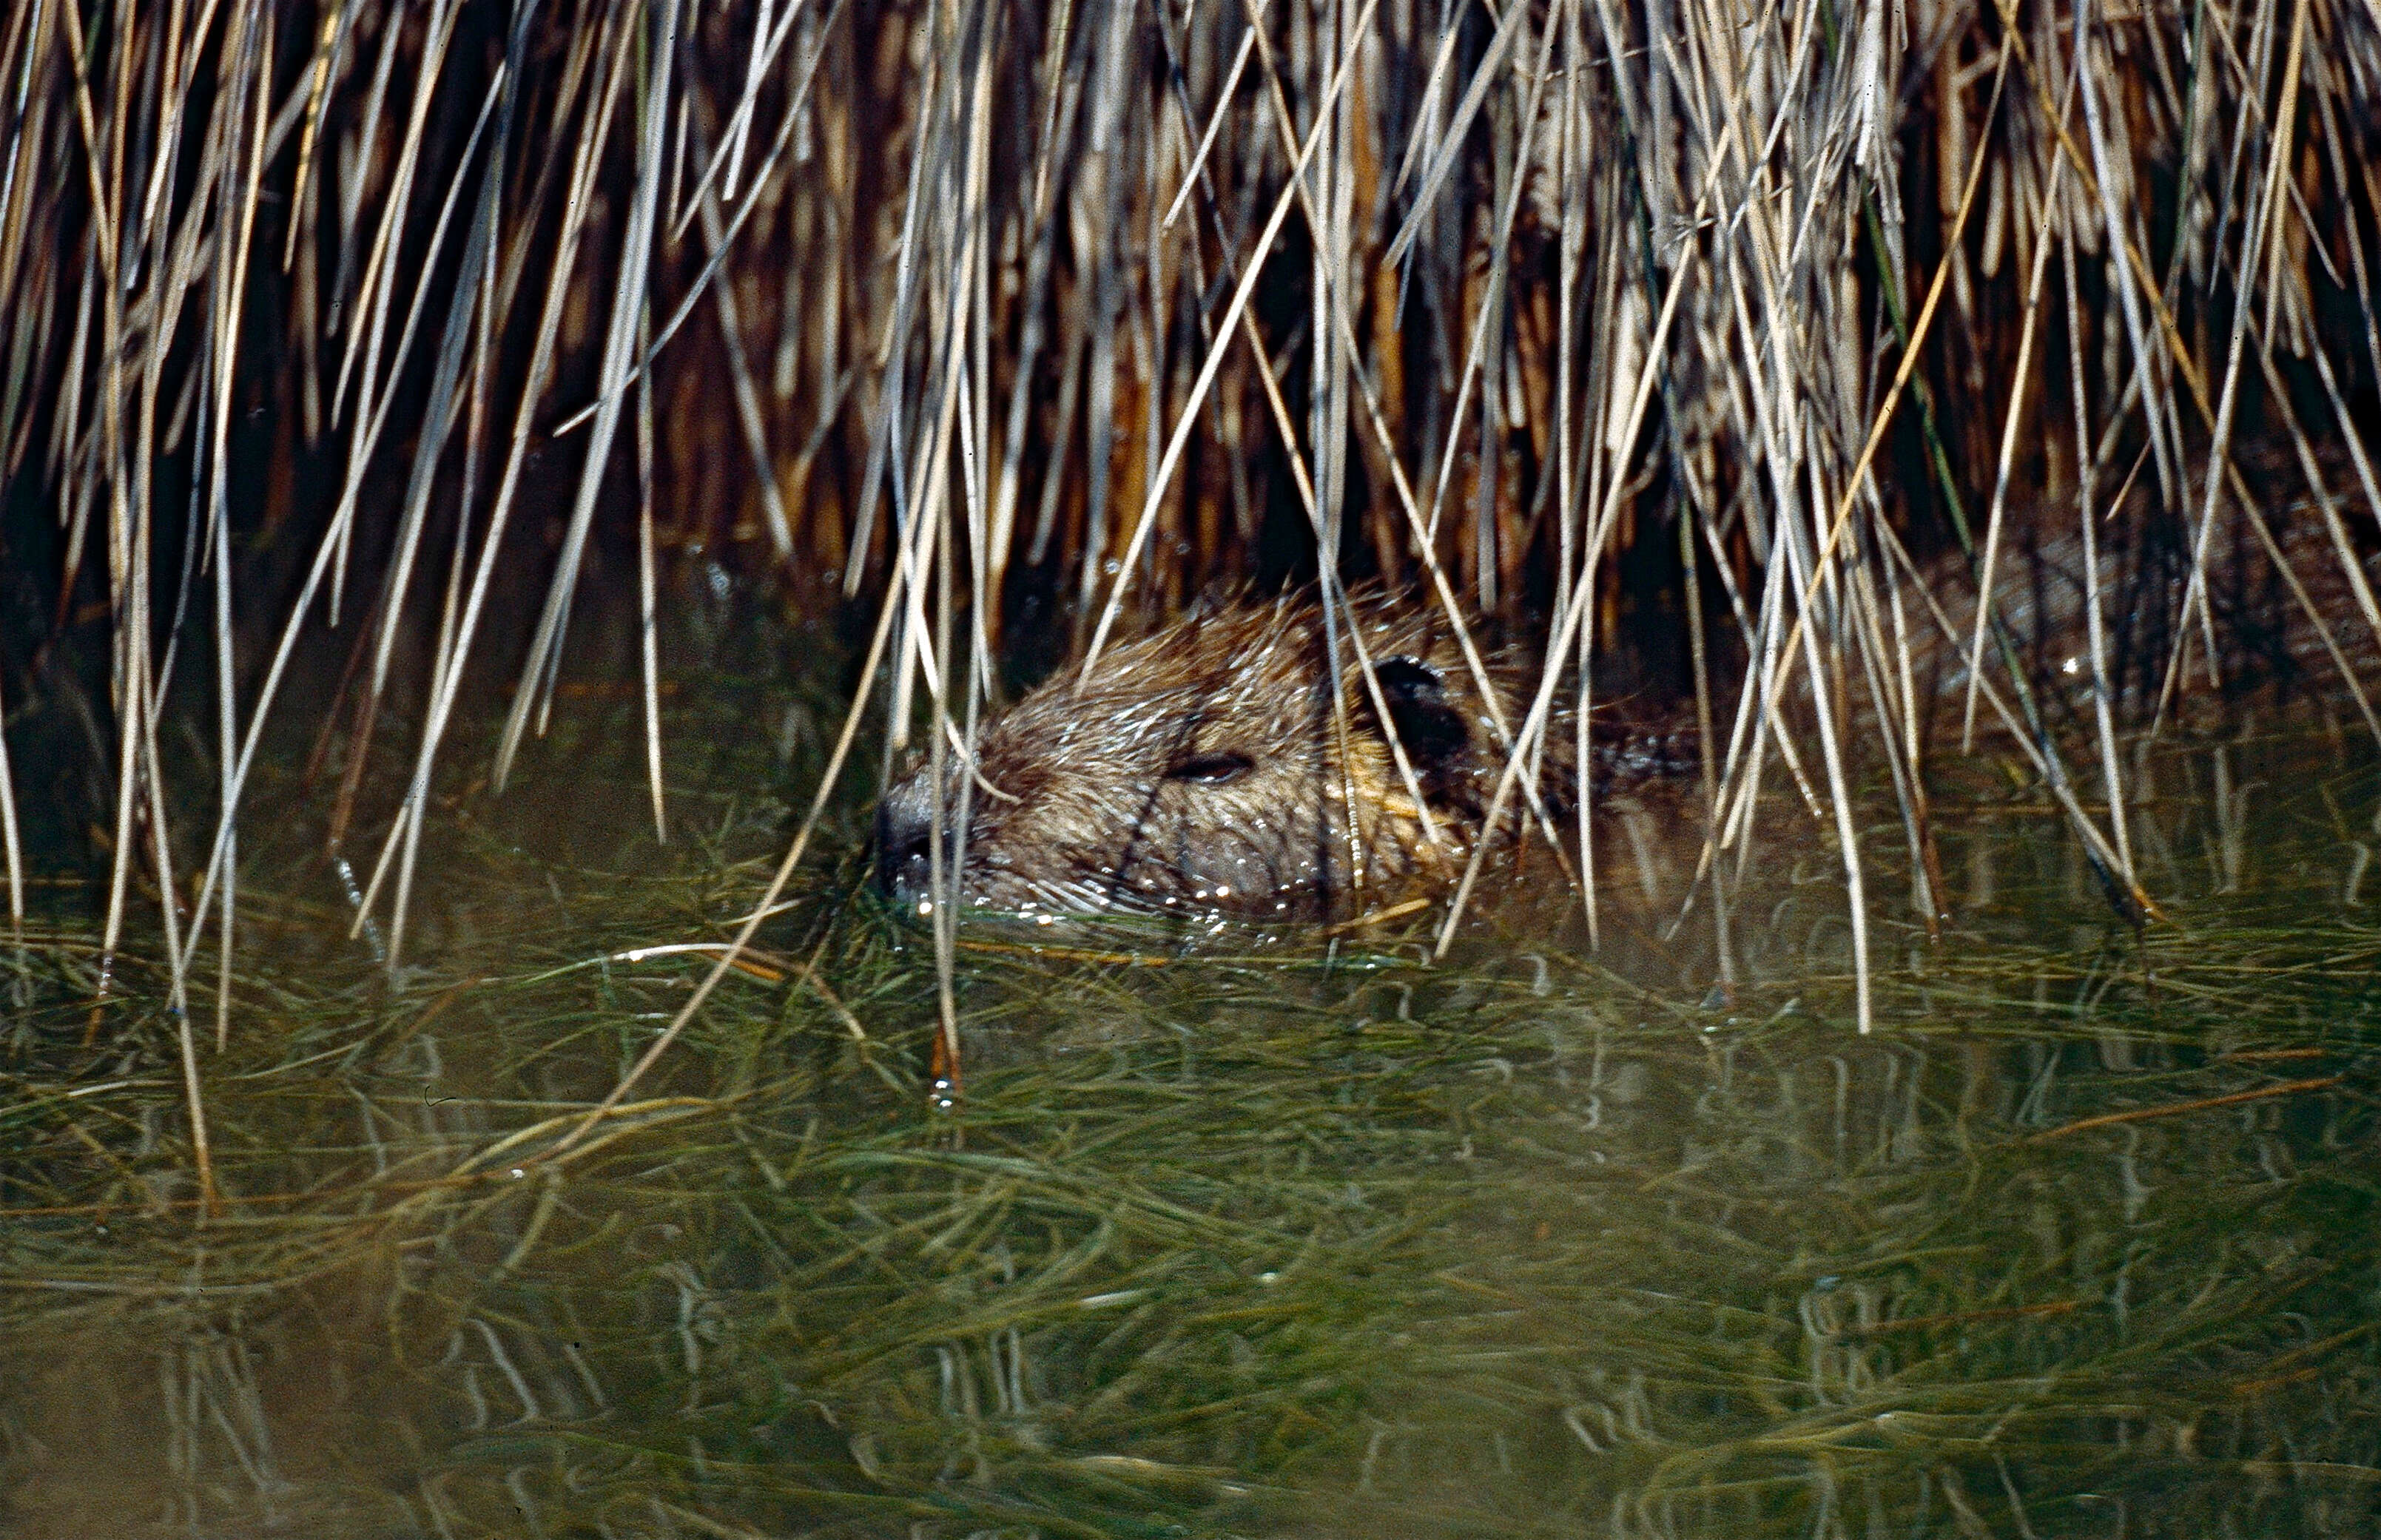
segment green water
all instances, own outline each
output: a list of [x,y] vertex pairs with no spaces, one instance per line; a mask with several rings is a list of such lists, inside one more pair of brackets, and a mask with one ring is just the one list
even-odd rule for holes
[[766,940],[766,976],[732,975],[626,1105],[567,1150],[557,1145],[687,999],[705,959],[635,949],[714,938],[764,881],[786,813],[768,794],[687,796],[678,811],[703,838],[573,843],[571,809],[639,801],[632,779],[464,806],[439,857],[414,955],[393,987],[362,953],[321,878],[256,879],[227,1049],[202,1061],[224,1209],[200,1222],[163,973],[137,946],[88,1050],[94,942],[85,890],[58,888],[21,964],[0,1075],[0,1533],[31,1536],[1459,1535],[2370,1535],[2381,1528],[2381,872],[2369,872],[2379,785],[2354,746],[2323,736],[2162,753],[2136,844],[2169,921],[2137,936],[2111,916],[2039,795],[1984,773],[1938,808],[1955,925],[1931,942],[1892,899],[1899,822],[1872,831],[1879,1031],[1855,1035],[1838,869],[1816,844],[1757,865],[1733,915],[1735,985],[1719,988],[1708,925],[1613,906],[1598,954],[1563,914],[1496,914],[1439,967],[1416,962],[1418,933],[1224,944],[1192,956],[963,948],[954,987],[969,1055],[961,1111],[930,1114],[922,1084],[938,1003],[931,951],[823,866]]

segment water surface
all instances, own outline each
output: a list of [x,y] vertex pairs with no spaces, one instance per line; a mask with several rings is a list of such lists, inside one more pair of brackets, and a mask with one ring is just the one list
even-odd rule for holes
[[651,1075],[574,1146],[562,1142],[684,1001],[708,954],[642,949],[714,939],[765,879],[787,815],[766,789],[682,801],[692,839],[573,837],[573,807],[640,796],[632,778],[459,807],[410,960],[394,982],[351,940],[319,863],[257,877],[227,1049],[203,1061],[224,1209],[198,1213],[162,971],[136,954],[87,1049],[94,940],[81,890],[61,886],[29,945],[5,1047],[0,1175],[0,1528],[44,1535],[2366,1535],[2381,1522],[2381,1157],[2375,778],[2352,743],[2307,732],[2243,745],[2161,748],[2134,838],[2168,921],[2137,933],[2111,915],[2042,796],[1984,767],[1938,806],[1954,923],[1934,940],[1895,903],[1898,821],[1873,829],[1880,1030],[1856,1036],[1835,858],[1783,836],[1739,894],[1727,983],[1701,914],[1678,929],[1614,886],[1598,953],[1565,910],[1493,913],[1438,966],[1418,961],[1427,931],[1227,939],[1192,954],[1106,936],[1038,951],[973,931],[953,980],[969,1072],[957,1115],[927,1110],[925,1059],[939,1008],[931,951],[825,863]]

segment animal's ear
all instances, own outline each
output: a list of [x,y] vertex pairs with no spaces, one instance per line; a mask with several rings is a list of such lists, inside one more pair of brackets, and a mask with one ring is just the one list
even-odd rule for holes
[[1373,672],[1392,728],[1416,772],[1425,776],[1451,768],[1471,748],[1471,731],[1460,708],[1438,670],[1411,656],[1398,656],[1377,662]]

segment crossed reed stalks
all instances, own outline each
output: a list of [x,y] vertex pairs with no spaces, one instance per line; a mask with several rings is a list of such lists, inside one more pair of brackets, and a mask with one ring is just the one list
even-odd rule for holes
[[[1311,0],[872,4],[865,0],[21,0],[0,25],[0,457],[14,584],[6,688],[42,691],[46,640],[87,610],[106,621],[113,833],[104,951],[112,955],[153,891],[194,1119],[201,1119],[190,982],[206,950],[228,979],[249,784],[293,661],[327,632],[358,661],[333,848],[361,828],[354,913],[400,957],[435,776],[453,762],[463,685],[519,653],[489,770],[499,787],[551,709],[574,606],[635,606],[654,827],[664,834],[658,629],[675,573],[717,563],[783,579],[797,603],[874,606],[861,686],[777,886],[801,858],[864,734],[889,758],[931,713],[930,752],[966,751],[1017,616],[1058,610],[1094,655],[1120,623],[1226,581],[1378,579],[1535,628],[1545,671],[1515,733],[1509,790],[1562,701],[1593,707],[1599,667],[1650,614],[1680,625],[1707,753],[1704,889],[1721,933],[1773,758],[1840,848],[1867,1025],[1868,903],[1854,823],[1856,736],[1886,764],[1931,917],[1913,648],[1931,626],[1984,666],[1971,697],[2030,755],[2116,890],[2136,904],[2123,770],[2106,709],[2070,775],[1982,603],[2012,531],[2094,533],[2114,516],[2174,523],[2199,563],[2285,500],[2323,520],[2358,609],[2327,624],[2381,632],[2353,548],[2381,495],[2366,445],[2381,362],[2371,258],[2381,199],[2381,12],[2368,0],[2140,4]],[[2157,706],[2222,670],[2195,572]],[[17,777],[0,747],[12,924],[25,915]],[[2253,437],[2303,486],[2245,481],[2233,450]],[[356,794],[372,754],[408,765],[393,806]],[[188,722],[213,736],[212,765],[177,761]]]

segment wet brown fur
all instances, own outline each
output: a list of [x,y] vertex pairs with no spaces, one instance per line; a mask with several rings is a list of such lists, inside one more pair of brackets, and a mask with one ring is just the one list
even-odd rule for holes
[[[1435,608],[1366,594],[1328,620],[1312,596],[1204,610],[1154,635],[1110,649],[1084,680],[1068,669],[983,727],[975,778],[962,776],[952,751],[941,799],[954,836],[964,800],[968,832],[958,895],[965,905],[1042,916],[1127,909],[1261,919],[1317,918],[1444,890],[1483,839],[1507,836],[1525,815],[1519,805],[1485,828],[1506,753],[1496,718],[1517,729],[1527,708],[1503,659],[1484,662],[1486,691]],[[879,820],[879,875],[885,889],[906,903],[931,898],[934,776],[922,761],[886,794]],[[1649,777],[1677,770],[1678,746],[1639,734],[1596,756],[1597,779]],[[1569,725],[1549,734],[1539,782],[1558,801],[1576,780]],[[946,838],[944,860],[959,859],[960,841]]]
[[[1325,918],[1444,891],[1482,842],[1508,841],[1530,816],[1519,796],[1487,827],[1510,731],[1520,727],[1537,672],[1494,654],[1476,676],[1435,605],[1364,593],[1329,620],[1312,594],[1263,604],[1210,606],[1151,636],[1109,649],[1085,679],[1070,668],[983,725],[973,777],[948,752],[940,794],[924,757],[884,797],[877,829],[879,884],[901,903],[927,902],[936,891],[931,836],[937,807],[945,820],[942,856],[961,904],[1041,917],[1126,909],[1256,919]],[[2080,545],[2070,533],[2007,549],[1996,582],[1998,622],[2038,693],[2045,732],[2078,742],[2088,734],[2092,692]],[[2338,679],[2326,649],[2265,552],[2237,534],[2209,564],[2209,627],[2231,683],[2265,688]],[[2124,721],[2147,721],[2181,619],[2190,556],[2179,537],[2119,542],[2113,528],[2101,546],[2106,677]],[[1597,793],[1689,778],[1699,762],[1684,701],[1665,711],[1598,714],[1589,739],[1590,782]],[[2373,679],[2376,649],[2326,526],[2305,508],[2277,518],[2280,544],[2357,676]],[[1954,646],[1922,617],[1911,639],[1922,711],[1939,718],[1966,693],[1963,654],[1973,605],[1953,602]],[[1578,721],[1569,714],[1549,725],[1530,787],[1551,818],[1564,819],[1576,794]],[[1930,590],[1954,596],[1973,588],[1956,553],[1929,572]]]

